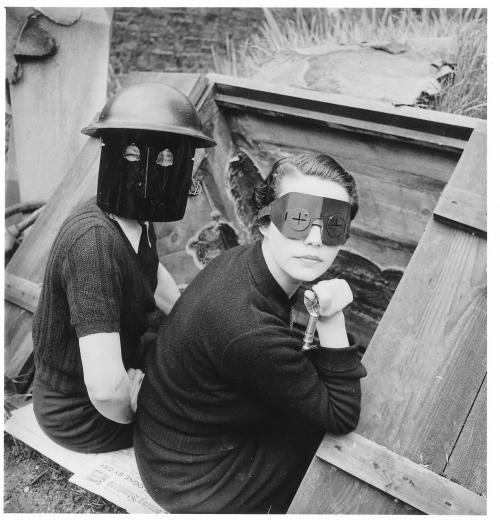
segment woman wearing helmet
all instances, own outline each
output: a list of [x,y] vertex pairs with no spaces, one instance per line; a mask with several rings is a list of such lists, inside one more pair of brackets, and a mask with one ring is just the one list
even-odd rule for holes
[[99,169],[97,198],[76,209],[63,224],[56,237],[48,258],[42,291],[33,324],[35,372],[33,398],[35,415],[43,431],[55,442],[72,450],[89,453],[105,452],[132,446],[132,422],[135,410],[133,399],[142,378],[142,337],[148,328],[148,317],[157,307],[167,315],[180,294],[175,283],[158,259],[155,231],[151,222],[163,222],[183,219],[191,180],[195,148],[214,146],[214,141],[202,133],[200,120],[192,103],[177,90],[158,83],[144,83],[127,87],[110,99],[101,112],[97,121],[81,132],[101,139],[102,150]]

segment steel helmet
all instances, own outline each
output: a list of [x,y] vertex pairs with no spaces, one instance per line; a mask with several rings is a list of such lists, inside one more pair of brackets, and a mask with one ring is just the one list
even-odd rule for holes
[[124,88],[107,102],[99,115],[96,122],[82,129],[82,133],[95,137],[100,137],[109,130],[120,130],[125,129],[154,131],[191,137],[195,148],[202,148],[215,146],[216,142],[202,132],[201,122],[195,108],[190,100],[183,94],[173,87],[160,83],[139,83]]

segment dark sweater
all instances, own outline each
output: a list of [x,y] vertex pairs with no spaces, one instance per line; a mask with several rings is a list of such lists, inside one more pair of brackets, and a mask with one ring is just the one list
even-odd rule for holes
[[48,258],[40,300],[34,316],[33,329],[34,355],[37,378],[54,389],[63,393],[86,393],[78,341],[79,337],[102,332],[119,332],[123,362],[126,369],[138,366],[138,347],[141,335],[148,329],[148,313],[155,310],[154,292],[156,287],[158,260],[154,230],[150,225],[151,251],[147,254],[152,257],[149,262],[142,262],[142,265],[149,265],[151,272],[143,273],[140,268],[141,262],[117,222],[111,219],[91,200],[73,213],[63,224],[54,242]]
[[[265,435],[266,430],[279,428],[286,421],[345,434],[356,427],[360,410],[360,378],[367,374],[359,361],[356,346],[337,349],[321,348],[306,354],[301,352],[302,338],[290,330],[290,304],[287,296],[271,275],[263,258],[261,243],[250,246],[236,247],[212,260],[189,285],[160,329],[156,349],[148,359],[145,378],[139,396],[136,435],[146,436],[157,445],[155,459],[162,460],[162,448],[195,454],[236,449],[247,436]],[[137,452],[139,461],[144,454]]]

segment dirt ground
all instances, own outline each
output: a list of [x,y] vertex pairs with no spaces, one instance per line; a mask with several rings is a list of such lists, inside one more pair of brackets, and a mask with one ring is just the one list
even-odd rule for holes
[[127,512],[104,499],[68,482],[72,474],[50,460],[11,436],[4,433],[4,513],[124,513]]

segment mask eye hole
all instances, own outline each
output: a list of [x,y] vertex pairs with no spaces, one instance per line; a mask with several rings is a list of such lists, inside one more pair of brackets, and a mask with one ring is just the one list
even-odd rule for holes
[[288,224],[294,231],[302,231],[308,228],[310,223],[310,216],[308,211],[301,208],[288,210],[285,219],[290,223]]
[[329,235],[334,238],[341,236],[344,232],[346,226],[346,222],[341,216],[336,215],[334,216],[330,216],[328,220],[326,228]]
[[163,149],[158,155],[155,163],[163,167],[167,167],[173,165],[173,156],[172,152],[168,149]]
[[132,162],[136,162],[140,160],[140,149],[133,143],[126,147],[124,154],[123,155],[123,156],[126,160]]

